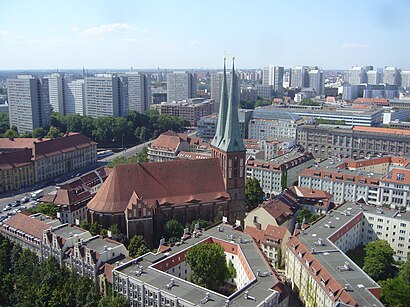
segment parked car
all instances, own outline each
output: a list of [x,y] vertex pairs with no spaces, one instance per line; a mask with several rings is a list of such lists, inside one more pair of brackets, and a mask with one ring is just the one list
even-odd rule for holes
[[20,200],[17,200],[10,205],[13,207],[21,206],[19,205],[21,204]]
[[25,203],[29,201],[29,197],[26,196],[21,199],[21,203]]
[[7,205],[4,209],[3,207],[3,211],[6,211],[11,210],[11,206]]

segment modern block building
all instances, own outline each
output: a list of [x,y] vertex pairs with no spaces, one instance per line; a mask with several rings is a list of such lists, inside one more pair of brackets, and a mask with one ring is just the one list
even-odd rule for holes
[[327,158],[333,156],[345,158],[362,158],[373,155],[410,155],[410,147],[409,130],[357,126],[351,127],[319,125],[315,126],[311,125],[303,125],[298,127],[297,132],[297,143],[303,147],[307,151],[312,153],[317,158]]
[[299,88],[308,87],[309,85],[309,79],[308,68],[305,66],[298,66],[291,69],[290,84],[291,88]]
[[324,83],[325,85],[324,79],[324,75],[322,70],[315,69],[309,71],[309,88],[313,88],[316,94],[316,96],[320,96],[324,95]]
[[51,75],[44,78],[48,79],[49,94],[49,101],[53,111],[59,113],[63,115],[67,114],[67,108],[65,99],[64,94],[64,89],[66,81],[65,82],[64,74],[54,73],[56,74],[51,74]]
[[85,83],[83,79],[73,80],[75,81],[68,82],[64,88],[64,92],[66,107],[66,114],[73,114],[86,115],[85,90]]
[[371,70],[367,71],[367,83],[372,85],[376,85],[380,84],[382,79],[382,75],[380,71],[376,70]]
[[385,67],[383,70],[383,82],[384,84],[395,85],[400,85],[400,71],[395,67]]
[[196,97],[196,80],[193,74],[188,72],[175,72],[167,74],[167,102],[180,101],[185,100]]
[[19,132],[19,133],[30,132],[35,128],[49,126],[50,124],[51,107],[49,101],[49,93],[48,80],[26,75],[21,75],[14,79],[7,79],[7,86],[10,126],[16,126]]
[[[223,72],[217,72],[219,73],[212,74],[211,77],[211,82],[210,87],[211,97],[215,102],[215,110],[219,110],[219,104],[221,97],[223,78]],[[227,74],[228,88],[229,92],[232,80],[232,76],[229,74]]]
[[[358,85],[362,84],[367,83],[367,76],[365,67],[357,66],[350,69],[349,69],[347,73],[346,80],[350,85]],[[377,83],[371,83],[374,84],[379,84]]]
[[284,71],[284,67],[279,66],[269,65],[263,69],[263,77],[262,84],[266,85],[270,85],[273,86],[273,90],[276,96],[281,96],[283,95],[283,83]]
[[150,108],[151,100],[151,87],[150,82],[146,74],[137,73],[133,72],[128,72],[124,75],[128,80],[128,105],[129,111],[135,111],[139,113],[143,113]]

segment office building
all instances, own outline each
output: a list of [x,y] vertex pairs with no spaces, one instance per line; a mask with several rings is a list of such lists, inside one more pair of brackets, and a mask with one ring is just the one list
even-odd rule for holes
[[196,97],[196,80],[192,73],[186,72],[175,72],[167,74],[167,102],[180,101],[185,100]]
[[382,75],[380,71],[376,70],[371,70],[367,71],[367,83],[373,85],[379,85],[377,84],[381,83]]
[[[160,245],[156,254],[150,252],[124,264],[117,266],[113,271],[113,285],[114,291],[128,299],[130,306],[182,306],[186,307],[205,306],[228,306],[259,307],[267,306],[284,307],[289,305],[288,296],[283,284],[277,277],[250,236],[235,229],[227,223],[207,230],[196,228],[192,234],[185,232],[181,240],[183,244],[170,246],[164,244]],[[226,258],[231,261],[237,272],[236,277],[227,281],[236,291],[230,295],[225,295],[197,285],[190,281],[191,268],[186,259],[187,252],[194,246],[198,244],[211,244],[218,244],[223,248]]]
[[345,100],[350,101],[354,100],[359,97],[359,87],[358,85],[344,84],[343,87],[342,99]]
[[64,94],[64,88],[66,84],[65,85],[66,82],[63,74],[56,73],[46,77],[44,78],[48,79],[49,98],[49,102],[52,108],[53,112],[56,112],[61,114],[62,115],[66,115],[67,113],[66,108],[66,104]]
[[272,98],[274,94],[273,90],[273,86],[271,85],[260,84],[256,84],[255,89],[256,87],[256,93],[257,99],[268,99]]
[[[217,73],[211,75],[211,97],[215,102],[215,110],[219,110],[219,104],[221,97],[223,75],[222,71]],[[232,76],[229,74],[227,74],[227,81],[228,91],[230,90],[232,81]]]
[[367,156],[378,155],[410,155],[410,131],[397,129],[369,127],[361,126],[347,127],[339,126],[319,125],[315,126],[311,125],[303,125],[298,127],[297,132],[297,143],[302,146],[305,150],[314,154],[315,158],[327,158],[334,156],[345,158],[363,158]]
[[315,70],[310,70],[308,74],[309,74],[309,87],[314,89],[316,94],[316,96],[320,96],[324,95],[324,83],[325,85],[323,71],[321,70],[313,69]]
[[40,127],[45,127],[50,125],[51,108],[48,96],[49,94],[48,79],[41,79],[27,75],[21,75],[14,79],[7,79],[9,113],[10,127],[15,126],[17,127],[19,133],[30,132],[34,129]]
[[159,110],[160,114],[164,114],[173,115],[189,121],[191,126],[196,126],[198,121],[201,117],[209,115],[214,113],[214,100],[210,99],[206,100],[202,98],[194,98],[186,100],[180,101],[164,102],[159,105],[154,106]]
[[283,83],[284,71],[284,67],[278,66],[269,65],[263,69],[263,77],[262,84],[266,85],[270,85],[273,86],[273,90],[276,96],[282,96],[283,94]]
[[151,86],[146,74],[136,73],[132,72],[128,72],[124,75],[128,80],[128,105],[129,111],[135,111],[142,114],[149,109],[151,102]]
[[410,71],[401,71],[401,87],[403,88],[410,89]]
[[385,67],[383,70],[383,82],[384,84],[393,85],[400,85],[400,74],[399,70],[395,67]]
[[357,66],[359,67],[352,67],[347,73],[346,80],[349,84],[353,85],[357,85],[365,83],[367,83],[367,76],[365,68],[363,67]]
[[74,81],[68,82],[64,88],[66,108],[66,114],[73,114],[86,115],[85,110],[86,110],[85,105],[85,84],[83,79],[79,79]]
[[119,77],[115,75],[107,74],[85,78],[85,99],[86,109],[85,111],[86,115],[93,117],[120,116],[126,116],[128,113],[128,82],[127,77]]
[[309,85],[309,79],[308,68],[304,66],[299,66],[291,69],[290,82],[290,86],[293,88],[299,88],[308,87]]

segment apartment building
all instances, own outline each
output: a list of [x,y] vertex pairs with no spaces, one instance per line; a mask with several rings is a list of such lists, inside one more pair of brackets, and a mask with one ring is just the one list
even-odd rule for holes
[[280,156],[278,156],[268,161],[256,159],[248,159],[246,166],[246,178],[257,178],[267,198],[270,198],[271,196],[280,194],[284,189],[293,185],[298,181],[300,172],[304,169],[313,165],[314,161],[313,155],[310,153],[301,153],[297,149]]

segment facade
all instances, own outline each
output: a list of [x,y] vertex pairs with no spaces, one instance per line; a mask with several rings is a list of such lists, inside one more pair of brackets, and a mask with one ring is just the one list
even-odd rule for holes
[[330,214],[323,217],[312,225],[296,232],[294,237],[287,243],[285,259],[285,273],[291,287],[299,296],[305,306],[384,306],[379,300],[381,291],[380,286],[355,264],[345,253],[359,245],[365,243],[362,239],[364,233],[362,224],[365,220],[366,212],[353,203],[348,203],[334,210]]
[[[32,181],[37,182],[45,180],[93,164],[97,162],[97,144],[90,139],[78,133],[70,133],[62,137],[53,139],[18,138],[16,139],[0,139],[0,159],[5,163],[4,170],[7,170],[8,174],[15,173],[20,174],[13,178],[9,178],[0,189],[4,191],[23,187],[29,185]],[[34,177],[32,177],[30,169],[34,169]]]
[[290,86],[293,88],[299,88],[308,87],[309,85],[309,79],[308,68],[304,66],[299,66],[291,69]]
[[273,91],[273,87],[272,85],[260,84],[256,84],[255,89],[256,87],[256,93],[257,99],[268,99],[272,98],[274,93]]
[[126,77],[119,77],[115,75],[106,74],[94,77],[85,77],[85,102],[86,106],[85,110],[85,114],[92,117],[121,116],[126,116],[128,113],[128,81]]
[[252,139],[262,140],[272,138],[283,138],[296,139],[296,130],[298,126],[304,123],[304,120],[299,116],[293,113],[288,112],[280,110],[275,111],[268,109],[264,109],[260,108],[253,111],[252,117],[249,123],[249,138]]
[[246,178],[256,178],[259,182],[267,198],[280,194],[285,189],[293,185],[298,181],[300,172],[307,167],[314,165],[314,159],[312,153],[300,153],[297,149],[280,156],[275,157],[269,161],[254,159],[248,159],[246,165]]
[[316,94],[316,96],[320,96],[324,95],[324,83],[325,85],[323,72],[324,71],[315,69],[309,71],[309,88],[313,88]]
[[180,101],[185,100],[196,97],[196,81],[192,73],[186,72],[175,72],[167,74],[167,102]]
[[30,132],[35,128],[49,126],[50,122],[51,109],[48,97],[48,79],[41,79],[27,75],[17,76],[17,79],[7,79],[7,86],[10,126],[16,126],[19,132],[19,133]]
[[60,114],[64,115],[67,113],[66,110],[66,104],[64,94],[65,79],[63,74],[56,73],[46,77],[44,77],[48,79],[49,95],[49,102],[54,112],[60,113]]
[[191,126],[196,126],[198,121],[201,117],[209,115],[214,112],[214,102],[211,98],[209,101],[202,98],[196,98],[180,101],[164,102],[159,105],[157,109],[159,110],[160,114],[164,114],[173,115],[189,121]]
[[334,156],[345,158],[362,158],[373,155],[410,155],[410,145],[409,134],[407,130],[357,126],[352,128],[338,126],[340,127],[321,125],[316,126],[308,125],[303,125],[298,127],[297,132],[297,143],[303,147],[307,151],[312,153],[317,158],[327,158]]
[[343,87],[342,99],[345,100],[350,101],[354,100],[359,97],[359,87],[358,85],[344,84]]
[[[212,74],[211,77],[210,91],[211,97],[215,102],[215,110],[219,110],[219,103],[221,96],[223,77],[223,73],[221,72],[217,72],[219,73]],[[232,77],[230,74],[227,74],[228,86],[228,90],[229,92],[230,88]]]
[[135,111],[142,114],[147,110],[149,110],[151,102],[151,86],[146,74],[137,73],[129,72],[124,75],[128,80],[128,105],[129,111]]
[[23,187],[29,186],[35,183],[35,176],[34,165],[31,161],[32,151],[29,149],[24,149],[17,152],[11,152],[0,154],[0,192],[5,192],[11,190],[15,190],[19,189]]
[[385,67],[383,70],[383,82],[384,84],[395,85],[400,85],[400,74],[399,70],[395,67]]
[[[365,83],[367,83],[367,77],[366,70],[364,67],[356,66],[358,67],[353,67],[348,71],[346,80],[349,84],[354,85],[359,85]],[[370,83],[373,84],[379,84],[377,83]]]
[[409,89],[410,87],[410,71],[401,71],[401,87],[404,88]]
[[376,70],[370,70],[368,71],[367,72],[367,83],[373,85],[377,85],[381,83],[382,75],[380,71]]
[[64,88],[66,107],[66,114],[73,114],[86,115],[85,96],[85,84],[83,79],[68,82]]
[[278,66],[269,65],[263,69],[263,75],[262,84],[266,85],[270,85],[273,86],[273,90],[276,96],[282,96],[283,94],[283,83],[284,71],[284,67]]
[[[252,242],[252,237],[242,232],[236,231],[229,225],[224,224],[205,231],[196,229],[194,234],[186,234],[182,240],[183,244],[171,246],[173,247],[161,245],[157,254],[149,253],[115,268],[113,272],[113,281],[114,291],[128,299],[131,306],[173,306],[194,307],[199,305],[204,306],[223,306],[227,305],[238,306],[268,306],[277,307],[288,306],[288,297],[283,285],[278,279],[256,246]],[[185,259],[187,252],[193,245],[215,243],[223,247],[227,259],[232,262],[237,272],[237,278],[227,281],[238,290],[233,294],[229,296],[198,286],[188,280],[191,270]],[[239,237],[239,241],[228,241],[227,238]]]
[[410,211],[410,169],[403,169],[397,168],[392,170],[380,179],[380,204],[388,205],[392,208],[397,208],[395,209],[403,208]]

